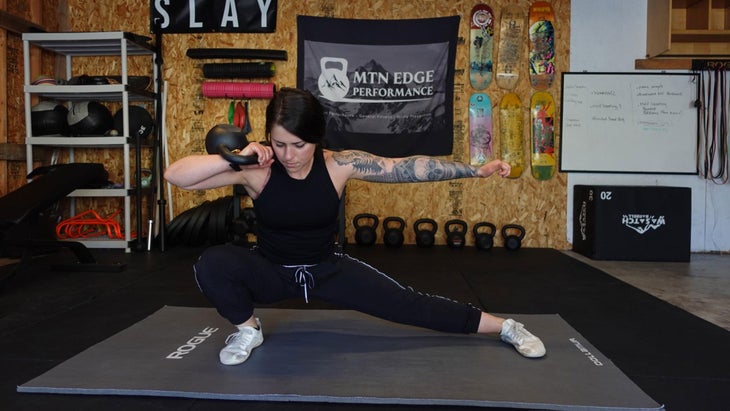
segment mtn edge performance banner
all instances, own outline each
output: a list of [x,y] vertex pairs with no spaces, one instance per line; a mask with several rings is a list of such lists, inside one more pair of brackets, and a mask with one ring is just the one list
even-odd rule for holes
[[396,157],[420,154],[425,155],[451,155],[453,146],[453,93],[455,53],[459,22],[459,16],[405,20],[361,20],[298,16],[298,49],[297,86],[312,92],[323,105],[327,122],[326,143],[330,149],[359,149],[378,155]]

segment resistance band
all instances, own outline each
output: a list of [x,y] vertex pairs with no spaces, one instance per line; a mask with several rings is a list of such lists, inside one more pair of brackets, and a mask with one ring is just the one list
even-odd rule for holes
[[242,132],[247,133],[251,132],[251,127],[248,112],[248,101],[243,102],[239,101],[238,102],[232,101],[229,106],[228,116],[228,120],[229,124],[235,125],[236,127],[240,128]]
[[697,152],[697,170],[699,175],[706,179],[710,179],[719,184],[726,184],[730,179],[730,167],[728,153],[728,112],[727,108],[728,94],[728,84],[726,80],[727,69],[730,62],[721,61],[694,60],[693,65],[693,70],[699,72],[701,105],[700,110],[700,131]]

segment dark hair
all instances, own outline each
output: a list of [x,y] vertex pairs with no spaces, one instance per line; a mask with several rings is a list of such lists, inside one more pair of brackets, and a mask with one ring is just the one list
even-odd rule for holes
[[280,88],[269,103],[266,110],[266,117],[265,132],[268,139],[272,129],[277,124],[308,143],[321,144],[325,134],[325,122],[323,108],[315,96],[309,91],[292,88]]

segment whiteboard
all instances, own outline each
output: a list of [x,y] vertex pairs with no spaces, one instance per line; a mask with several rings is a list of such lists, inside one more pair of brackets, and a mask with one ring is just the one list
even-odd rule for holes
[[648,173],[667,174],[696,174],[698,124],[698,75],[693,73],[588,73],[566,72],[562,74],[560,164],[560,172]]

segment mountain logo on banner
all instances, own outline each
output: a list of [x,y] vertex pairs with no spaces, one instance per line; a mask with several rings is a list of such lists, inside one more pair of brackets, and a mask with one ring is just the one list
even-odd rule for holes
[[[320,60],[321,73],[318,80],[318,87],[320,92],[323,97],[331,101],[342,101],[349,91],[350,85],[347,73],[348,62],[345,58],[325,57]],[[334,63],[340,67],[329,65],[327,63]]]
[[366,103],[389,103],[408,102],[431,99],[434,94],[434,70],[427,70],[412,72],[389,72],[374,60],[370,60],[367,64],[354,70],[351,74],[347,72],[348,64],[348,59],[336,57],[322,57],[320,61],[320,74],[318,78],[318,90],[325,99],[335,102]]

